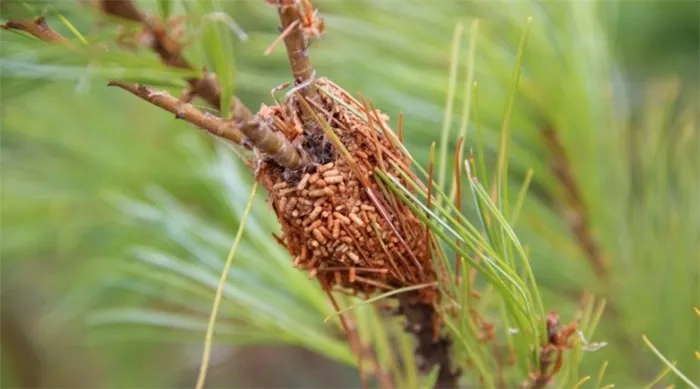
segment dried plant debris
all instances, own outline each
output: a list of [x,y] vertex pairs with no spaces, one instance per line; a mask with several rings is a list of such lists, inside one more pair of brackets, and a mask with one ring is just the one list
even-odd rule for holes
[[[294,257],[294,266],[308,272],[310,278],[316,277],[326,290],[339,290],[363,297],[408,286],[435,283],[436,273],[432,264],[429,246],[426,242],[426,227],[403,203],[372,177],[377,168],[398,178],[410,173],[410,159],[387,124],[388,118],[377,110],[370,110],[328,79],[319,79],[313,84],[319,91],[316,101],[293,93],[286,101],[275,106],[263,106],[257,115],[259,119],[308,155],[309,164],[300,169],[292,170],[281,166],[269,158],[260,160],[256,177],[269,190],[269,200],[282,227],[282,235],[276,238]],[[436,286],[431,286],[409,293],[400,294],[397,313],[405,317],[407,331],[417,338],[416,353],[419,357],[421,370],[427,372],[440,365],[437,387],[455,387],[459,373],[453,371],[449,354],[450,340],[439,335],[440,316],[435,307],[439,297]],[[305,109],[312,109],[317,124],[304,126]],[[318,128],[325,128],[326,133],[317,133]]]
[[[318,277],[324,286],[330,288],[339,287],[365,296],[378,292],[435,281],[427,245],[423,239],[425,227],[406,207],[382,188],[373,178],[375,169],[381,169],[395,176],[400,176],[396,166],[408,167],[411,161],[386,135],[379,132],[357,114],[363,110],[362,105],[328,80],[320,79],[316,84],[324,86],[343,101],[345,105],[321,93],[320,106],[312,107],[332,130],[342,146],[342,151],[325,135],[308,135],[302,127],[300,117],[304,114],[299,95],[292,95],[285,103],[271,107],[263,106],[258,115],[291,142],[300,145],[313,162],[296,171],[290,171],[268,160],[261,162],[258,174],[259,181],[269,190],[271,204],[282,226],[283,235],[278,239],[294,257],[294,266],[309,271],[311,277]],[[422,292],[422,299],[427,302],[436,300],[435,294],[427,289]],[[383,115],[377,112],[369,114],[385,121]]]
[[550,312],[547,316],[546,322],[547,332],[547,342],[540,346],[540,352],[539,371],[530,373],[530,380],[523,386],[533,389],[537,389],[546,387],[560,370],[563,364],[563,357],[564,351],[574,348],[573,343],[579,327],[578,319],[568,324],[561,326],[558,313],[554,312]]

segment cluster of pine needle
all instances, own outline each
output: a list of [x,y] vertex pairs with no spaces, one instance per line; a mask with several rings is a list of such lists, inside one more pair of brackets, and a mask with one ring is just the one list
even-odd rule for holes
[[[278,89],[288,89],[284,99],[271,106],[263,105],[255,114],[234,96],[222,96],[222,89],[212,73],[203,70],[200,77],[187,78],[188,89],[177,97],[143,84],[114,80],[108,84],[120,88],[216,136],[250,151],[256,156],[248,161],[257,181],[268,190],[270,203],[283,230],[277,240],[291,255],[294,266],[317,280],[333,302],[332,292],[340,292],[367,299],[380,294],[395,294],[394,313],[405,318],[405,329],[416,338],[415,353],[422,371],[427,373],[436,368],[435,388],[456,388],[462,372],[457,367],[470,364],[455,361],[450,333],[444,329],[445,315],[453,315],[445,301],[457,299],[439,286],[448,284],[448,273],[435,258],[440,251],[438,239],[429,225],[383,177],[395,177],[394,184],[406,188],[419,181],[412,169],[412,158],[404,146],[401,119],[396,133],[389,124],[389,118],[362,97],[356,98],[328,79],[316,76],[308,54],[309,42],[323,35],[324,23],[308,0],[270,0],[279,13],[281,36],[273,45],[284,41],[294,81]],[[151,49],[167,66],[195,71],[182,54],[185,46],[170,35],[167,23],[138,9],[131,0],[103,0],[89,3],[103,13],[123,22],[137,23],[143,26],[137,41]],[[543,388],[561,370],[564,350],[571,349],[578,330],[577,322],[561,327],[557,313],[551,313],[545,320],[543,341],[529,350],[536,357],[524,362],[531,374],[522,385],[532,388]],[[500,388],[510,385],[500,370],[516,363],[514,347],[498,343],[491,323],[473,309],[470,320],[477,326],[478,342],[492,345],[498,363]],[[31,20],[10,20],[2,28],[23,31],[47,42],[73,48],[75,44],[52,30],[43,18]],[[405,192],[409,195],[420,193],[425,196],[430,210],[434,190],[431,164],[427,187],[422,184]],[[206,101],[217,114],[191,104],[196,97]],[[473,273],[463,278],[457,268],[457,282],[473,283]],[[468,291],[467,300],[479,298],[479,292]],[[354,342],[350,329],[345,324],[348,337]],[[508,348],[509,356],[500,355]],[[456,154],[461,156],[461,142]]]

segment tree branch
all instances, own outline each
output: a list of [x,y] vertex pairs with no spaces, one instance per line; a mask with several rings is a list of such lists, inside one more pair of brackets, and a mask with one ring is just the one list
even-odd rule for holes
[[[152,37],[150,49],[157,53],[163,63],[174,68],[196,70],[182,55],[183,48],[176,40],[169,36],[165,27],[159,20],[149,17],[138,9],[132,0],[99,0],[100,9],[106,14],[125,20],[141,23],[146,32]],[[215,77],[212,73],[205,73],[201,78],[186,78],[191,90],[191,94],[201,97],[216,109],[220,109],[221,101],[221,91]],[[242,122],[250,120],[252,116],[251,111],[234,95],[232,103],[231,111],[235,120]]]
[[110,81],[107,86],[116,86],[175,115],[177,119],[182,119],[219,137],[227,139],[237,144],[241,144],[244,139],[241,133],[233,121],[226,121],[216,116],[200,110],[196,108],[191,104],[182,101],[166,92],[160,91],[156,91],[144,85],[130,83],[118,81]]
[[284,42],[286,47],[288,58],[296,86],[305,85],[299,92],[305,97],[312,99],[317,98],[317,91],[313,83],[314,71],[309,58],[307,49],[308,41],[303,29],[302,15],[296,0],[280,0],[278,10],[282,31],[288,31],[284,38]]
[[45,42],[52,43],[62,43],[67,45],[71,42],[60,34],[51,29],[46,22],[45,17],[39,17],[31,21],[29,20],[10,20],[0,26],[0,28],[7,30],[18,30],[26,32],[39,39]]
[[[48,43],[62,43],[70,47],[70,41],[59,33],[50,28],[42,16],[33,20],[10,20],[1,25],[0,28],[8,30],[17,30],[24,31],[41,40]],[[201,81],[197,80],[196,84],[200,86],[200,91],[195,93],[206,99],[206,97],[219,101],[220,98],[218,85],[212,77],[205,76]],[[250,120],[252,116],[251,112],[236,98],[234,101],[234,118],[241,123]],[[231,140],[238,144],[243,137],[236,127],[231,131],[238,132],[237,134],[229,134],[227,139]],[[127,13],[124,10],[136,9],[125,6],[119,7],[110,6],[109,9],[115,12],[117,11]],[[130,4],[131,2],[127,0],[111,0],[106,3],[123,4]],[[203,95],[202,91],[207,91]],[[216,104],[215,108],[220,108]],[[212,100],[210,104],[214,105]],[[192,84],[191,80],[187,81]],[[120,84],[126,85],[124,82]],[[134,84],[133,87],[138,87]]]
[[[119,87],[169,112],[175,114],[177,118],[182,119],[214,135],[244,146],[250,148],[251,144],[282,166],[291,169],[298,169],[307,163],[306,153],[302,154],[282,135],[275,132],[257,118],[251,116],[244,122],[239,118],[235,120],[225,120],[216,116],[200,110],[188,103],[180,100],[165,92],[156,91],[143,85],[135,84],[119,81],[112,81],[107,85]],[[71,43],[65,37],[51,29],[43,18],[38,18],[33,21],[26,20],[8,21],[1,26],[4,29],[12,29],[24,31],[48,43],[58,42]]]
[[146,15],[139,10],[131,0],[114,0],[108,1],[100,0],[98,5],[103,12],[110,15],[135,22],[140,23],[146,22]]
[[551,127],[547,126],[541,132],[547,146],[552,156],[552,160],[551,167],[552,171],[559,181],[565,193],[566,202],[571,214],[566,218],[570,228],[583,252],[598,277],[603,278],[607,276],[607,268],[601,251],[591,232],[590,221],[587,207],[582,197],[581,192],[570,166],[566,152],[561,143],[557,134]]
[[453,389],[458,387],[458,382],[462,372],[455,368],[455,363],[451,354],[452,342],[448,336],[442,335],[435,339],[435,324],[440,314],[432,304],[421,302],[414,293],[405,293],[397,296],[399,304],[396,314],[404,316],[406,320],[405,327],[407,332],[413,334],[417,342],[415,354],[419,359],[419,370],[425,374],[430,372],[434,367],[438,367],[438,375],[434,389]]
[[271,129],[256,117],[239,126],[237,121],[223,119],[198,109],[191,104],[182,101],[166,92],[153,90],[147,86],[117,81],[112,81],[108,85],[118,87],[175,115],[177,119],[182,119],[214,135],[242,145],[253,145],[262,152],[274,160],[280,165],[290,169],[297,169],[303,166],[306,162],[298,150],[284,137]]

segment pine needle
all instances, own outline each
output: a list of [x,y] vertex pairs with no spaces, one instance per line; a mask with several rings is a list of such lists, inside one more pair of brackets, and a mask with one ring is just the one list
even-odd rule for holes
[[386,293],[380,294],[368,299],[358,302],[336,312],[329,316],[324,319],[324,322],[326,322],[334,317],[351,310],[359,306],[373,303],[384,298],[403,293],[437,285],[437,282],[429,282],[431,283],[426,283],[399,288]]
[[[339,317],[341,325],[345,333],[352,348],[356,354],[358,371],[363,389],[369,389],[366,375],[363,368],[363,357],[362,344],[357,334],[352,331],[346,317],[342,313]],[[322,287],[325,291],[333,307],[336,311],[340,311],[339,305],[328,288],[322,283]]]
[[440,143],[440,167],[438,179],[438,186],[444,187],[445,174],[447,166],[448,144],[449,134],[452,121],[454,98],[457,82],[459,58],[463,26],[460,22],[455,27],[452,41],[451,56],[448,87],[447,91],[445,111],[444,112]]
[[214,330],[216,318],[218,314],[228,273],[230,271],[234,255],[242,237],[248,215],[249,215],[254,201],[258,182],[254,182],[243,214],[239,226],[234,242],[230,250],[222,272],[220,282],[217,289],[212,308],[205,338],[205,342],[199,374],[196,385],[196,389],[203,389],[209,364]]
[[592,377],[588,376],[585,376],[576,383],[573,387],[573,389],[577,389],[579,388]]
[[70,30],[73,35],[81,41],[84,45],[88,45],[88,42],[84,35],[80,33],[80,31],[66,18],[61,14],[59,13],[56,15],[63,24]]
[[688,384],[690,388],[696,389],[700,389],[700,388],[675,367],[675,363],[670,362],[669,360],[665,358],[661,352],[655,347],[645,335],[642,335],[642,339],[646,344],[659,359],[671,370],[676,374],[676,376]]
[[646,385],[644,389],[651,389],[655,387],[670,371],[670,367],[667,367],[659,373],[656,377]]
[[607,359],[606,361],[604,361],[598,374],[596,383],[595,388],[600,388],[603,379],[609,363],[608,363]]
[[284,39],[299,22],[300,21],[296,20],[287,27],[270,45],[265,51],[263,56],[267,56],[271,54],[274,50]]
[[[700,352],[695,350],[694,355],[696,359],[696,360],[700,361]],[[694,307],[694,310],[697,315],[700,316],[700,309],[699,309],[696,307]]]

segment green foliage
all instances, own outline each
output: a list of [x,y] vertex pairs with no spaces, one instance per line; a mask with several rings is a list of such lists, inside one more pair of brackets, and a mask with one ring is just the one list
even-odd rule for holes
[[667,370],[673,371],[676,376],[692,389],[696,389],[699,387],[674,366],[676,364],[667,360],[651,342],[643,335],[643,339],[646,344],[661,361],[667,366]]
[[221,105],[220,110],[222,117],[229,117],[231,104],[235,89],[235,77],[236,71],[232,31],[227,26],[234,22],[223,11],[221,2],[217,0],[203,0],[192,2],[183,2],[187,9],[187,15],[193,22],[191,27],[201,34],[194,37],[197,46],[201,46],[201,50],[204,55],[206,67],[215,73],[221,89]]

